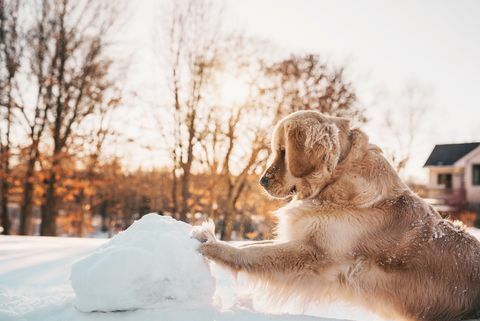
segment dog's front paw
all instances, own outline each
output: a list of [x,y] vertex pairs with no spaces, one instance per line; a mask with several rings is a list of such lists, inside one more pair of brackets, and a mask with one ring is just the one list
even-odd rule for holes
[[210,242],[204,243],[199,246],[198,251],[205,257],[216,262],[225,266],[235,271],[239,269],[240,267],[238,263],[238,254],[236,248],[232,247],[225,243],[220,241],[221,242]]
[[220,260],[222,261],[223,256],[228,256],[228,248],[226,248],[222,242],[208,242],[201,244],[198,249],[199,252],[204,256],[210,259],[216,260]]
[[212,220],[208,220],[208,221],[202,223],[202,225],[196,226],[193,227],[190,233],[190,237],[197,239],[199,242],[203,243],[212,242],[216,241],[215,232],[215,226]]

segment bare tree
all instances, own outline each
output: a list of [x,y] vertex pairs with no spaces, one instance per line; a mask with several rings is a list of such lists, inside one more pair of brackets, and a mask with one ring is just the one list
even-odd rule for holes
[[[207,131],[204,143],[204,160],[208,167],[208,173],[210,184],[206,192],[210,194],[211,209],[214,204],[224,204],[220,211],[224,218],[224,224],[221,234],[222,239],[229,240],[232,234],[234,219],[238,212],[237,203],[247,183],[249,177],[266,159],[265,151],[268,147],[266,127],[257,123],[262,116],[259,111],[263,108],[250,105],[248,100],[238,106],[231,106],[230,111],[218,112],[211,116],[217,118],[213,122],[214,126]],[[221,117],[225,121],[220,121]]]
[[266,72],[270,82],[265,91],[270,93],[272,99],[271,103],[278,113],[278,116],[285,115],[294,111],[308,109],[315,110],[335,116],[354,118],[361,122],[365,122],[366,120],[363,108],[359,105],[353,84],[345,78],[345,67],[337,67],[322,60],[320,56],[316,54],[308,54],[306,55],[292,55],[291,57],[275,63],[268,67]]
[[[222,50],[222,54],[219,58],[220,66],[215,78],[216,97],[213,101],[207,118],[209,126],[204,127],[203,140],[203,155],[199,156],[207,166],[211,184],[207,191],[210,195],[211,202],[223,205],[219,210],[223,216],[224,222],[220,237],[225,240],[231,239],[235,217],[240,213],[238,202],[248,183],[248,178],[265,162],[268,148],[268,132],[273,114],[267,105],[262,104],[261,87],[266,57],[270,49],[269,45],[241,35],[235,34],[229,36]],[[222,97],[225,90],[231,95],[237,94],[239,100],[223,101]],[[228,88],[228,79],[236,80],[232,85],[239,88]]]
[[[212,185],[208,193],[217,193],[209,198],[213,201],[216,197],[215,203],[224,206],[218,210],[223,214],[224,224],[221,233],[222,238],[227,240],[231,238],[235,218],[242,211],[236,206],[253,173],[258,172],[259,168],[265,164],[268,153],[269,138],[268,133],[279,118],[295,110],[312,109],[338,116],[354,117],[359,121],[366,121],[363,111],[359,106],[353,86],[345,78],[343,69],[333,67],[322,62],[318,56],[311,55],[303,56],[294,56],[274,63],[262,54],[269,47],[265,44],[254,46],[255,40],[239,37],[236,43],[231,35],[229,45],[222,50],[225,56],[221,63],[223,70],[227,70],[234,79],[243,79],[244,84],[248,89],[248,95],[239,103],[231,105],[220,105],[210,109],[209,122],[203,142],[204,154],[203,158],[209,169]],[[218,78],[217,88],[221,88],[225,77],[221,72]],[[221,192],[214,188],[215,184],[221,184]]]
[[[168,25],[167,47],[160,42],[158,47],[171,49],[166,62],[169,101],[165,104],[156,105],[161,114],[162,133],[172,159],[172,179],[171,200],[173,212],[179,212],[179,219],[187,220],[186,213],[208,197],[209,213],[220,212],[224,218],[223,239],[230,239],[236,215],[240,213],[238,202],[251,177],[266,161],[268,145],[268,133],[278,118],[290,112],[301,109],[314,109],[334,115],[354,117],[361,121],[366,120],[358,103],[353,86],[346,79],[343,68],[335,68],[323,62],[318,55],[294,56],[276,62],[264,53],[266,45],[238,35],[222,35],[217,8],[209,1],[189,1],[174,3],[173,13]],[[224,102],[219,97],[228,77],[242,80],[248,92],[238,103]],[[207,176],[208,184],[202,186],[203,191],[192,194],[191,180],[193,169]],[[166,101],[163,95],[158,101]],[[172,117],[167,120],[166,111]]]
[[414,83],[408,83],[398,96],[392,97],[394,101],[387,109],[385,115],[385,127],[395,146],[394,148],[386,148],[387,155],[399,174],[403,171],[411,159],[413,150],[425,127],[425,118],[428,112],[431,108],[431,95],[425,88]]
[[34,99],[30,100],[32,105],[25,99],[21,99],[21,103],[20,110],[29,141],[24,151],[25,173],[23,180],[23,197],[21,207],[21,211],[19,233],[25,235],[30,234],[32,210],[33,208],[33,195],[35,180],[35,169],[40,157],[40,143],[48,123],[48,112],[52,105],[45,102],[46,95],[53,90],[54,83],[48,79],[49,74],[54,66],[51,63],[51,59],[47,39],[51,39],[54,35],[54,29],[49,27],[49,13],[52,3],[45,1],[34,12],[38,13],[27,35],[30,45],[26,47],[28,63],[28,73],[32,82],[32,87],[36,89]]
[[91,213],[90,210],[96,206],[96,202],[95,193],[99,192],[99,188],[101,177],[101,173],[98,168],[101,168],[101,157],[106,141],[116,136],[116,132],[112,128],[111,121],[117,102],[112,104],[101,106],[94,111],[89,117],[89,121],[84,123],[84,128],[79,129],[73,138],[70,148],[79,162],[83,162],[81,166],[82,170],[76,170],[81,173],[80,177],[82,184],[76,196],[76,201],[79,205],[78,216],[76,221],[77,227],[77,236],[83,237],[87,214]]
[[5,3],[3,0],[0,3],[0,108],[0,115],[2,115],[0,134],[0,206],[3,231],[3,234],[10,234],[10,221],[8,209],[10,182],[10,163],[12,151],[12,126],[14,119],[16,76],[20,66],[20,62],[22,58],[23,45],[23,41],[21,37],[21,32],[18,20],[20,9],[20,0],[13,0]]
[[[170,138],[168,143],[173,163],[172,172],[172,190],[171,194],[173,211],[179,213],[179,218],[185,221],[190,207],[190,189],[192,170],[194,159],[194,146],[199,143],[200,130],[204,125],[202,121],[203,110],[207,108],[205,100],[208,92],[209,82],[216,67],[218,51],[218,34],[216,28],[219,22],[218,9],[214,3],[209,1],[200,1],[188,0],[173,3],[173,9],[171,19],[166,27],[168,32],[166,45],[169,50],[168,56],[163,59],[166,63],[169,91],[170,95],[168,111],[171,116],[170,123],[172,127],[165,126],[169,133],[163,136]],[[178,201],[178,191],[181,196],[181,205]],[[165,43],[160,40],[159,43],[162,48]]]
[[[105,53],[107,45],[108,30],[113,26],[114,19],[117,14],[113,6],[103,2],[84,1],[52,0],[49,4],[44,25],[38,28],[44,28],[51,37],[44,39],[47,43],[45,47],[47,51],[45,64],[47,68],[45,76],[47,83],[40,96],[48,115],[51,143],[51,148],[45,185],[45,195],[42,207],[42,216],[41,235],[56,235],[57,204],[58,200],[56,188],[62,173],[62,159],[68,151],[68,145],[74,132],[86,117],[94,113],[97,108],[118,103],[118,99],[108,94],[110,90],[115,87],[115,83],[109,74],[112,62]],[[44,2],[42,8],[46,8]]]

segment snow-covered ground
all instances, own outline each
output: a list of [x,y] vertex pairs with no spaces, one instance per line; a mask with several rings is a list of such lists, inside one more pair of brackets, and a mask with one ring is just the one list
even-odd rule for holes
[[[168,320],[181,321],[235,321],[245,320],[260,321],[267,320],[296,321],[357,320],[380,321],[381,319],[359,308],[343,304],[318,305],[304,308],[293,301],[280,307],[262,300],[260,293],[253,293],[249,290],[247,281],[243,279],[234,280],[230,273],[211,263],[211,271],[216,280],[216,289],[213,305],[193,306],[183,303],[173,303],[159,307],[123,312],[114,312],[104,313],[100,312],[88,313],[81,312],[75,308],[75,294],[69,281],[72,264],[86,257],[109,240],[103,239],[56,238],[45,237],[0,236],[0,320],[43,321],[111,321],[115,320],[128,321]],[[480,230],[470,230],[479,238]],[[127,265],[128,258],[124,258]]]

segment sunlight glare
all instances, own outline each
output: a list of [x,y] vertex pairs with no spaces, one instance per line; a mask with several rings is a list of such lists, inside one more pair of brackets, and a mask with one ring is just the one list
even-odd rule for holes
[[247,84],[240,80],[231,76],[225,76],[222,80],[220,91],[221,99],[222,104],[227,105],[231,105],[240,104],[246,101],[249,94],[249,90]]

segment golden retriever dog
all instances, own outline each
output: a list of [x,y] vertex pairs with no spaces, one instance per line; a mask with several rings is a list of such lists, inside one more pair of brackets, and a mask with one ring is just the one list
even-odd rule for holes
[[444,219],[404,184],[376,145],[369,144],[367,135],[359,129],[351,129],[348,120],[324,115],[314,111],[300,111],[287,116],[275,126],[271,146],[274,158],[259,182],[271,196],[278,198],[291,198],[291,202],[277,212],[279,220],[278,237],[271,243],[262,242],[242,247],[237,247],[215,239],[212,227],[195,227],[191,234],[202,242],[199,250],[204,256],[237,272],[243,272],[265,285],[276,298],[285,300],[296,295],[305,302],[335,298],[360,304],[384,316],[398,320],[416,320],[439,321],[460,320],[476,317],[480,310],[480,242],[457,225]]

